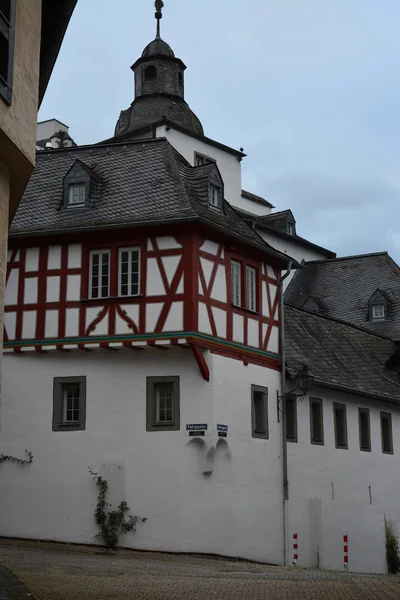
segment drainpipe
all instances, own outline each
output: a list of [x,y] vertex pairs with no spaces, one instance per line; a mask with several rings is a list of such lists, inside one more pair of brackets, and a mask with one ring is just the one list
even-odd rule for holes
[[289,498],[288,487],[288,473],[287,450],[286,416],[286,400],[284,396],[286,387],[286,376],[285,372],[286,368],[285,345],[284,318],[283,282],[288,277],[291,272],[292,263],[290,261],[288,264],[286,273],[281,277],[279,286],[280,302],[280,337],[281,359],[282,363],[281,370],[281,388],[282,430],[282,450],[283,472],[283,540],[284,566],[286,566],[286,511],[286,506]]

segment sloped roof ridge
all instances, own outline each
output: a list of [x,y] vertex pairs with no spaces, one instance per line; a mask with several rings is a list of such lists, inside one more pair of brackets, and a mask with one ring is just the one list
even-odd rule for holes
[[394,343],[393,339],[387,336],[359,326],[339,318],[330,316],[325,314],[317,313],[314,311],[292,304],[289,302],[284,302],[284,306],[302,312],[309,314],[318,319],[323,319],[340,324],[344,325],[352,329],[356,329],[364,334],[377,337],[385,340]]
[[43,159],[53,154],[78,152],[89,149],[108,148],[116,146],[122,146],[135,145],[147,143],[157,143],[161,142],[170,144],[166,137],[158,137],[156,138],[148,138],[119,141],[113,141],[111,140],[107,143],[98,143],[78,145],[69,147],[45,149],[39,150],[36,153],[36,159]]
[[305,261],[304,265],[308,265],[320,263],[330,263],[348,260],[360,259],[378,256],[382,256],[386,255],[391,258],[387,251],[378,251],[378,252],[358,254],[359,255],[351,255],[326,259],[320,259]]

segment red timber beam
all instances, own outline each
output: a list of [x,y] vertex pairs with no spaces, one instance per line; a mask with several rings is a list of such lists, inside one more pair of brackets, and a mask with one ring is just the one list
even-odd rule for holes
[[193,354],[199,368],[201,374],[204,380],[208,382],[210,381],[210,372],[205,358],[199,346],[192,342],[190,343],[192,350]]

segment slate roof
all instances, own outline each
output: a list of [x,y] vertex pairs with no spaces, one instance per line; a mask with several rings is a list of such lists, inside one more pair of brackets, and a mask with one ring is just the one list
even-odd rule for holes
[[315,244],[300,236],[295,232],[294,234],[290,234],[280,228],[274,227],[272,223],[268,223],[265,218],[271,215],[267,215],[260,217],[250,213],[246,210],[236,209],[239,214],[252,226],[260,229],[277,237],[285,239],[325,255],[328,258],[335,258],[336,254],[332,251]]
[[[285,294],[285,302],[298,306],[302,306],[307,302],[308,298],[319,299],[324,308],[324,314],[340,319],[394,339],[400,340],[400,270],[398,266],[390,257],[386,251],[372,254],[346,257],[328,260],[306,262],[303,269],[298,270],[289,284]],[[384,321],[368,321],[368,301],[377,289],[381,290],[385,295],[388,301],[388,318]]]
[[274,208],[274,206],[268,201],[262,197],[258,195],[249,192],[243,189],[241,194],[243,198],[250,200],[256,203],[270,208]]
[[171,47],[165,41],[160,38],[156,38],[148,44],[145,48],[142,53],[142,57],[146,57],[157,56],[162,55],[172,57],[176,57]]
[[338,320],[329,318],[291,305],[285,305],[286,368],[293,377],[303,364],[307,364],[311,374],[315,376],[314,384],[386,400],[400,402],[400,384],[396,373],[385,368],[385,364],[396,351],[397,345],[389,339],[369,332]]
[[201,122],[191,109],[184,99],[177,96],[171,96],[155,94],[137,97],[130,107],[126,110],[121,111],[120,116],[117,122],[114,134],[116,137],[128,133],[134,137],[135,133],[146,127],[152,126],[161,120],[165,119],[181,127],[186,131],[190,132],[203,136],[204,132]]
[[264,224],[283,231],[287,232],[287,223],[289,222],[294,225],[296,221],[295,220],[292,212],[289,208],[288,210],[280,211],[259,217],[255,220],[259,225]]
[[[163,138],[121,144],[99,145],[39,152],[35,169],[12,223],[10,230],[10,237],[106,228],[191,221],[202,222],[248,244],[255,246],[286,264],[290,258],[269,246],[240,216],[228,203],[224,201],[223,214],[206,207],[207,199],[204,195],[204,186],[208,186],[209,177],[221,177],[215,164],[194,168]],[[90,199],[87,207],[67,208],[63,206],[63,179],[78,159],[97,176],[91,187]]]

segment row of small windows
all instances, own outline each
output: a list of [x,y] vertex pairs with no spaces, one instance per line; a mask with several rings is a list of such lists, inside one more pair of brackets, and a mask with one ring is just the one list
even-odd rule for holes
[[[124,297],[129,296],[136,296],[140,294],[140,248],[119,248],[118,253],[118,296]],[[106,298],[110,296],[111,271],[110,266],[111,252],[108,248],[107,250],[93,251],[90,255],[90,268],[89,299],[95,299]]]
[[[179,376],[146,377],[146,431],[176,431],[180,429],[180,383]],[[53,402],[53,430],[59,431],[84,430],[86,425],[86,377],[55,377],[54,381]],[[256,385],[251,385],[251,412],[252,436],[256,438],[269,439],[268,417],[268,388]],[[310,444],[324,445],[324,436],[322,400],[317,398],[310,398]],[[335,438],[335,447],[344,449],[348,449],[346,404],[333,403]],[[371,451],[370,414],[368,409],[359,407],[359,442],[361,451]],[[392,420],[390,413],[380,412],[382,453],[393,454]],[[286,411],[287,437],[288,441],[297,442],[297,423],[296,398],[287,398]]]
[[[324,445],[323,400],[318,398],[310,398],[310,442],[314,445]],[[345,404],[339,403],[333,403],[334,431],[335,443],[335,447],[339,449],[348,449],[347,409]],[[370,424],[370,411],[366,408],[358,408],[359,434],[359,442],[360,450],[368,452],[372,450]],[[291,442],[298,442],[297,425],[297,400],[295,396],[288,396],[286,399],[286,426],[287,440]],[[392,418],[391,413],[385,412],[380,412],[381,434],[381,440],[382,452],[386,454],[393,454]]]
[[[86,204],[86,183],[75,183],[69,185],[68,188],[67,207],[74,208],[84,207]],[[222,205],[222,188],[211,184],[209,187],[209,203],[210,207],[216,210],[221,211]]]
[[[179,376],[170,376],[168,377],[147,377],[146,384],[146,431],[175,431],[180,429],[180,385]],[[55,377],[53,385],[53,431],[74,431],[85,430],[86,426],[86,377]]]
[[[232,295],[232,305],[242,308],[255,312],[257,307],[256,296],[256,269],[248,265],[232,260],[231,265]],[[118,253],[118,278],[117,291],[119,297],[136,296],[140,295],[140,248],[119,248]],[[90,253],[90,268],[89,299],[95,299],[106,298],[110,296],[111,270],[111,249],[95,250]]]

